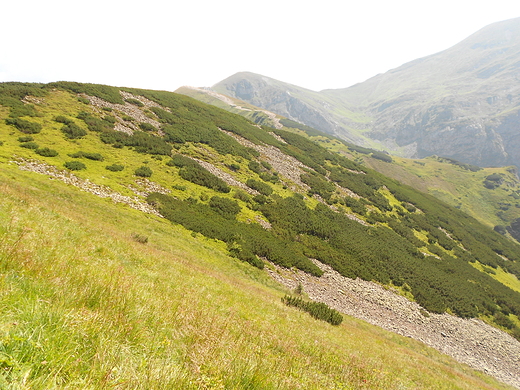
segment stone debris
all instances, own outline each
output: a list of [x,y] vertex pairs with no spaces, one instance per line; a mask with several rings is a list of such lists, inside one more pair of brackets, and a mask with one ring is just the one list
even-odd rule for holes
[[196,158],[192,158],[196,161],[203,167],[213,174],[221,179],[229,185],[238,187],[242,189],[250,194],[255,195],[259,193],[257,191],[250,188],[243,183],[237,180],[230,174],[216,167],[212,164],[208,162]]
[[[23,170],[30,171],[46,175],[52,178],[60,180],[67,184],[72,185],[82,190],[93,194],[103,198],[108,198],[117,203],[123,203],[137,210],[150,214],[162,217],[162,215],[146,202],[138,197],[131,197],[123,195],[113,190],[106,186],[100,185],[93,183],[87,179],[81,179],[70,172],[66,170],[61,170],[51,165],[46,164],[36,160],[32,160],[21,158],[17,158],[14,162]],[[146,188],[150,188],[150,185],[147,184]],[[141,193],[143,197],[145,193]]]
[[260,216],[259,215],[255,215],[255,221],[263,227],[263,228],[268,230],[272,228],[272,225],[267,221]]
[[[117,112],[121,112],[137,121],[150,124],[159,130],[161,125],[160,122],[145,115],[140,108],[133,104],[125,102],[125,104],[114,104],[97,97],[84,94],[80,95],[88,100],[93,107],[101,108],[101,109],[105,107]],[[147,109],[151,107],[156,107],[164,109],[162,106],[141,96],[137,96],[127,92],[119,91],[124,99],[134,99],[139,101],[144,105],[143,108]],[[132,134],[134,130],[138,130],[136,125],[118,118],[119,121],[116,125],[116,130],[123,131],[127,134],[129,132],[128,128],[132,128],[130,134]]]
[[285,154],[276,147],[269,145],[257,145],[248,140],[233,133],[220,129],[226,134],[232,137],[244,146],[252,148],[258,151],[271,165],[279,174],[295,183],[306,191],[307,191],[311,188],[300,180],[300,175],[310,168],[305,165],[293,157]]
[[316,277],[298,270],[289,270],[272,264],[274,271],[267,267],[268,274],[292,291],[300,284],[311,300],[322,302],[343,313],[366,321],[372,324],[401,335],[415,339],[473,368],[484,372],[507,384],[520,388],[520,342],[504,332],[485,323],[478,319],[463,319],[452,315],[429,313],[418,304],[376,283],[358,279],[354,280],[344,277],[325,264],[313,259],[314,263],[325,272],[321,277]]

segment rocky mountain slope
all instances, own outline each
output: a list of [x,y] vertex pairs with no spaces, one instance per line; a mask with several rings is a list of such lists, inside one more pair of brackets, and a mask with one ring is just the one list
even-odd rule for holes
[[[281,306],[279,285],[272,290],[261,269],[297,269],[315,277],[314,282],[325,283],[329,267],[343,277],[375,283],[413,301],[418,315],[429,318],[439,314],[476,319],[493,327],[514,346],[520,337],[520,260],[518,246],[457,209],[399,183],[290,131],[257,125],[237,115],[174,93],[61,82],[48,84],[0,83],[0,157],[3,200],[0,204],[0,269],[4,283],[2,311],[1,384],[31,379],[33,387],[69,387],[71,378],[80,386],[134,384],[141,379],[161,384],[181,381],[185,389],[199,386],[230,388],[262,383],[275,387],[296,388],[286,372],[298,372],[298,386],[335,388],[329,382],[338,380],[337,387],[358,387],[368,380],[349,369],[340,373],[332,362],[344,362],[343,340],[323,355],[321,345],[307,348],[304,360],[277,351],[300,348],[260,344],[253,334],[260,332],[259,340],[293,340],[315,325],[296,326],[300,331],[290,337],[276,324],[293,315]],[[370,377],[372,388],[394,388],[403,383],[423,383],[430,374],[410,380],[396,368]],[[316,355],[323,364],[315,378],[294,366],[303,361],[315,361]],[[486,356],[512,361],[516,358],[503,348]],[[513,386],[515,373],[489,372]],[[234,345],[248,345],[237,356],[223,341]],[[258,354],[267,366],[249,360],[252,347]],[[89,203],[77,188],[103,199]],[[113,229],[124,229],[133,242],[132,246]],[[149,249],[130,249],[151,242]],[[265,377],[277,365],[277,375]],[[264,360],[270,350],[278,356]],[[278,308],[272,312],[273,296]],[[177,238],[170,243],[168,233]],[[82,226],[101,226],[93,230]]]
[[251,73],[239,73],[213,86],[216,91],[233,96],[356,143],[381,148],[406,157],[424,157],[434,154],[481,166],[520,165],[519,110],[520,19],[512,19],[487,26],[458,44],[442,52],[416,60],[348,88],[318,92],[310,91]]
[[[243,116],[259,124],[295,132],[311,139],[325,148],[340,153],[385,175],[436,197],[462,210],[490,227],[506,233],[506,226],[512,235],[519,237],[511,224],[520,218],[520,182],[516,168],[510,167],[482,168],[462,163],[452,159],[437,156],[421,159],[410,159],[378,154],[375,150],[359,147],[335,137],[257,107],[243,101],[220,94],[205,88],[181,87],[176,92],[225,109]],[[488,177],[498,180],[490,181]]]

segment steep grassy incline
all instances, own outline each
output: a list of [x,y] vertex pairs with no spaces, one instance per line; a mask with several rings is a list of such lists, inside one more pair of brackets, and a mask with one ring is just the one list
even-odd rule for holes
[[345,317],[342,326],[335,327],[282,304],[283,291],[261,271],[226,255],[223,244],[191,233],[179,226],[84,192],[40,174],[22,171],[4,160],[0,172],[0,311],[0,387],[7,389],[239,389],[360,388],[375,389],[409,387],[448,389],[504,389],[509,388],[481,374],[476,373],[416,341],[387,332],[350,317]]
[[[1,83],[0,162],[4,167],[5,192],[27,193],[18,204],[14,194],[6,201],[2,243],[5,275],[14,282],[4,290],[13,304],[24,294],[38,302],[61,303],[71,318],[56,325],[43,324],[60,329],[77,326],[76,310],[95,320],[103,314],[125,332],[111,337],[112,325],[91,332],[80,327],[79,334],[89,334],[85,341],[94,345],[71,368],[72,358],[62,362],[65,383],[69,375],[99,386],[116,377],[111,385],[132,383],[122,361],[100,364],[96,378],[86,375],[84,361],[97,365],[98,349],[114,341],[130,360],[135,349],[139,360],[133,369],[153,377],[152,372],[176,359],[179,365],[165,380],[200,387],[194,380],[206,380],[204,387],[238,388],[257,385],[264,388],[292,387],[284,369],[277,378],[264,375],[281,361],[268,358],[264,366],[244,353],[221,355],[214,365],[203,359],[225,351],[217,336],[201,342],[210,349],[198,351],[195,333],[207,320],[210,327],[220,318],[216,313],[230,313],[236,305],[253,309],[253,297],[229,292],[243,283],[232,275],[255,275],[251,288],[279,297],[257,270],[274,263],[285,268],[297,268],[318,277],[324,273],[311,258],[331,266],[342,275],[392,286],[413,299],[428,313],[452,313],[465,318],[478,317],[520,338],[520,294],[503,276],[520,276],[518,246],[457,210],[322,147],[297,134],[256,125],[239,116],[183,96],[166,92],[62,82],[45,85]],[[56,379],[57,371],[47,371],[47,357],[20,348],[14,335],[13,348],[4,347],[7,381],[25,375],[47,384]],[[220,287],[200,282],[190,289],[187,277],[177,290],[175,271],[184,279],[186,266],[165,270],[169,261],[184,263],[185,259],[172,259],[168,251],[186,248],[185,239],[195,246],[189,268],[214,276]],[[351,386],[349,372],[337,371],[346,361],[333,353],[322,376],[305,379],[311,388]],[[229,343],[235,330],[278,321],[278,316],[260,310],[249,316],[239,311],[237,326],[225,332],[218,326],[215,334],[224,334]],[[178,313],[182,298],[198,307],[197,315],[181,312],[180,318],[155,316],[156,312]],[[89,213],[86,194],[78,197],[59,180],[111,201],[95,200]],[[88,242],[89,228],[80,229],[81,239],[72,232],[80,223],[100,225],[93,245]],[[154,250],[142,260],[132,249],[121,252],[121,236],[133,241],[136,252]],[[159,345],[162,339],[168,352],[152,364],[155,354],[143,346]],[[203,248],[216,253],[197,266],[196,252]],[[36,349],[45,336],[34,339],[25,334],[17,336]],[[124,233],[108,234],[108,247],[100,244],[101,237],[117,225]],[[166,252],[166,263],[152,262],[157,250]],[[214,321],[204,314],[211,303],[215,302]],[[6,331],[17,330],[12,323],[26,323],[19,318],[5,324]],[[64,346],[61,354],[77,356],[71,344]],[[165,232],[154,239],[155,230],[173,232],[170,243]],[[158,290],[161,304],[149,297]],[[114,210],[136,217],[135,223]],[[373,388],[394,387],[382,381]],[[163,216],[176,226],[165,228]],[[164,304],[171,301],[174,312],[166,310]],[[58,238],[54,225],[65,231]],[[260,342],[257,351],[271,347]],[[186,291],[201,299],[200,306]],[[39,358],[40,371],[31,367]],[[192,235],[178,237],[186,228]],[[140,277],[134,290],[134,273]],[[35,222],[24,221],[37,214]],[[220,286],[223,277],[230,286]],[[41,284],[37,294],[29,292]],[[83,206],[71,206],[82,199]],[[124,311],[110,311],[117,306]],[[155,325],[150,318],[160,318]]]

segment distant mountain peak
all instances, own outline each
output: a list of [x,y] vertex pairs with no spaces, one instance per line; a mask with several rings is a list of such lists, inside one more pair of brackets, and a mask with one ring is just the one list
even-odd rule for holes
[[315,92],[250,72],[240,72],[214,85],[216,91],[229,95],[352,142],[381,149],[406,157],[445,156],[467,163],[483,166],[520,165],[520,138],[517,134],[520,122],[520,17],[490,24],[457,44],[441,52],[415,60],[348,88],[327,90]]

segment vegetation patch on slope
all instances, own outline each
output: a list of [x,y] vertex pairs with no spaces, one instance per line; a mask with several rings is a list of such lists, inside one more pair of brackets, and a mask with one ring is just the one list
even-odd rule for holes
[[[315,274],[321,273],[308,258],[314,258],[330,265],[345,276],[401,286],[408,285],[415,300],[432,312],[451,312],[463,317],[487,317],[499,327],[505,317],[517,318],[520,314],[520,294],[470,265],[476,261],[493,268],[499,267],[510,274],[520,275],[518,246],[454,208],[401,184],[292,132],[257,126],[241,117],[181,96],[167,92],[88,86],[89,91],[100,99],[106,94],[118,93],[127,100],[117,103],[132,108],[127,114],[102,104],[92,105],[90,99],[69,94],[78,86],[64,83],[42,86],[9,85],[5,87],[6,96],[18,96],[23,105],[34,88],[39,89],[40,103],[34,103],[24,117],[42,126],[41,132],[30,135],[39,146],[35,149],[20,147],[19,137],[28,137],[6,118],[0,125],[5,140],[2,154],[10,160],[16,153],[25,158],[38,158],[43,163],[57,167],[70,162],[70,155],[79,156],[83,153],[100,154],[104,160],[84,158],[80,161],[86,168],[74,172],[81,179],[111,186],[121,194],[145,197],[165,216],[198,234],[223,242],[229,253],[261,268],[263,257],[288,267],[296,267]],[[208,182],[216,176],[206,175],[197,161],[181,167],[169,164],[173,149],[185,157],[194,157],[221,170],[238,182],[251,185],[262,194],[251,197],[228,184],[229,191],[221,191]],[[260,151],[270,149],[292,157],[302,171],[299,180],[308,186],[296,184],[292,192],[282,180],[275,180],[272,168]],[[62,122],[55,120],[60,116],[83,120],[94,117],[107,124],[91,127],[87,124],[86,135],[74,139],[61,132]],[[157,187],[167,187],[171,195],[155,194],[153,189],[135,189],[136,177],[151,175]],[[159,122],[157,131],[141,130],[136,111]],[[236,213],[218,213],[233,196],[239,209]],[[8,98],[9,113],[26,112]],[[258,148],[244,146],[229,134],[246,139]],[[519,338],[519,329],[515,321],[508,331]],[[56,151],[36,156],[34,150]],[[155,103],[138,105],[128,99]],[[125,166],[123,170],[105,168],[105,166]],[[263,227],[254,220],[268,220]],[[228,201],[216,201],[216,196]]]

